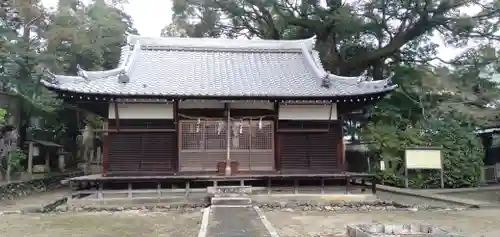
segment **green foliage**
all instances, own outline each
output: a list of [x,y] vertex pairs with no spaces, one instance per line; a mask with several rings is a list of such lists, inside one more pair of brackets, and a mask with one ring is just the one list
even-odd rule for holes
[[480,182],[480,178],[482,170],[484,152],[482,144],[479,137],[475,136],[474,132],[478,125],[472,119],[465,116],[456,110],[455,112],[448,112],[441,114],[437,114],[424,122],[422,127],[426,132],[424,138],[430,141],[430,146],[440,145],[443,149],[445,177],[445,185],[451,188],[477,186]]
[[95,117],[95,116],[90,119],[89,118],[88,124],[89,124],[91,128],[96,129],[101,129],[103,128],[103,124],[104,122],[103,118],[99,117]]
[[[0,1],[0,91],[16,95],[20,100],[20,125],[19,130],[21,143],[27,137],[32,136],[65,144],[70,152],[75,145],[75,138],[79,131],[81,121],[77,121],[75,108],[67,105],[55,98],[55,94],[45,89],[40,82],[43,76],[43,68],[49,68],[54,72],[60,74],[75,75],[78,63],[86,70],[105,70],[114,68],[119,60],[120,50],[128,33],[137,34],[137,30],[132,26],[132,18],[120,9],[125,0],[114,0],[112,5],[107,4],[102,0],[89,1],[85,4],[75,0],[58,0],[58,7],[56,11],[49,11],[42,6],[39,0],[20,0],[18,1]],[[29,122],[31,117],[43,117],[42,128],[31,128]],[[31,29],[25,32],[24,28]]]
[[5,122],[5,118],[7,114],[7,111],[4,109],[0,108],[0,125],[3,125]]
[[[400,87],[389,96],[370,110],[371,120],[362,131],[362,137],[366,140],[372,142],[370,149],[376,153],[377,157],[385,162],[386,170],[379,173],[380,177],[385,183],[402,187],[404,170],[403,161],[405,149],[419,146],[436,147],[441,147],[444,160],[445,182],[445,187],[464,187],[477,186],[480,181],[481,168],[483,155],[483,147],[479,139],[474,133],[474,129],[488,120],[494,120],[495,110],[484,108],[484,101],[493,100],[498,93],[497,88],[491,87],[480,94],[476,93],[470,86],[464,86],[460,73],[456,71],[441,70],[429,71],[423,67],[399,67],[395,70],[396,74],[394,80]],[[410,172],[409,185],[414,188],[439,187],[440,181],[439,172],[433,171]],[[476,82],[481,83],[482,78],[476,78]]]
[[[372,151],[378,151],[378,156],[386,165],[386,170],[379,173],[380,177],[385,183],[397,186],[403,186],[404,164],[404,152],[406,148],[420,147],[424,146],[429,147],[441,147],[444,164],[445,186],[449,188],[466,187],[477,186],[480,182],[483,153],[483,148],[479,138],[474,135],[474,131],[476,127],[475,122],[470,118],[457,111],[451,112],[445,112],[433,111],[432,115],[420,121],[413,125],[408,124],[399,128],[379,122],[370,122],[363,131],[364,138],[373,142],[370,147]],[[410,171],[409,185],[413,188],[420,188],[439,187],[440,183],[439,171],[422,171],[415,174]]]
[[27,155],[21,150],[20,149],[16,149],[16,150],[9,152],[9,164],[8,164],[11,168],[11,172],[14,173],[23,171],[22,162],[26,160],[27,159]]

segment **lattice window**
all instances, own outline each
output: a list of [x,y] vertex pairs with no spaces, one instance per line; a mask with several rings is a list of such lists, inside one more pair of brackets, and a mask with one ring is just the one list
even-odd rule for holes
[[180,121],[181,145],[181,150],[221,150],[226,149],[226,130],[221,128],[221,125],[225,127],[225,123],[217,121],[202,121],[190,120]]
[[[227,123],[220,121],[207,121],[185,120],[181,122],[181,150],[225,150],[227,146]],[[230,131],[231,137],[231,149],[244,150],[272,150],[273,144],[273,121],[236,121],[232,123]],[[261,126],[259,129],[259,122]]]
[[274,130],[273,127],[273,122],[271,121],[262,121],[262,127],[259,129],[257,120],[253,123],[251,137],[251,149],[254,150],[272,150],[274,140],[273,137]]

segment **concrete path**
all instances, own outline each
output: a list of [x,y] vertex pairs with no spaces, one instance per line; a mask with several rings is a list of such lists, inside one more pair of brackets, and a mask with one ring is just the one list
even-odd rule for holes
[[250,207],[212,207],[211,209],[207,230],[206,237],[277,237],[272,235],[271,235],[258,213],[254,208]]
[[68,189],[64,188],[52,190],[46,192],[34,193],[28,196],[13,200],[4,200],[0,201],[0,213],[5,212],[28,211],[32,211],[37,210],[46,205],[50,204],[67,196],[69,193]]

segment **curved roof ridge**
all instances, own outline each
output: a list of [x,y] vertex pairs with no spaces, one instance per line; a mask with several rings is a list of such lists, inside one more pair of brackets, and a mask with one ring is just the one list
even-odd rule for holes
[[[314,62],[314,65],[322,72],[326,73],[328,78],[330,79],[337,80],[355,80],[359,82],[371,82],[372,84],[373,79],[367,75],[367,71],[366,71],[362,74],[359,76],[342,76],[334,74],[324,68],[324,66],[320,58],[319,52],[314,49],[310,49],[310,53]],[[375,82],[385,82],[390,83],[393,76],[393,74],[391,74],[388,78],[381,80]]]
[[127,58],[126,62],[122,65],[122,69],[123,73],[128,74],[130,71],[138,56],[140,51],[141,51],[141,43],[138,39],[138,41],[136,41],[133,49],[132,52],[130,52],[128,57]]
[[138,52],[141,48],[138,40],[131,53],[130,50],[130,46],[126,45],[122,47],[122,51],[120,56],[120,60],[117,67],[109,70],[92,71],[88,71],[83,69],[78,66],[78,72],[76,77],[78,77],[87,81],[107,78],[112,76],[116,76],[123,73],[128,73],[137,56]]
[[126,44],[125,45],[121,47],[120,59],[119,60],[118,64],[118,68],[124,65],[127,61],[130,55],[130,45]]
[[89,71],[81,69],[87,74],[87,80],[95,80],[103,78],[106,78],[111,76],[115,76],[122,72],[123,72],[123,67],[119,67],[112,69],[108,70],[94,71]]
[[287,50],[294,49],[299,50],[304,46],[310,50],[312,49],[315,41],[315,36],[307,39],[293,40],[277,40],[257,39],[253,40],[239,39],[211,38],[193,38],[171,37],[150,37],[134,35],[129,35],[127,39],[128,44],[133,45],[139,40],[143,46],[158,46],[162,47],[169,46],[178,47],[199,48],[222,49],[260,49],[283,50]]

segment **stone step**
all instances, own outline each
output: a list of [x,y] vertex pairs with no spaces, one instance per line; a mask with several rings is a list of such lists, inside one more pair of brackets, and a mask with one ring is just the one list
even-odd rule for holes
[[213,197],[211,200],[212,207],[213,206],[246,206],[251,205],[252,201],[250,198],[246,197]]
[[215,196],[224,196],[229,194],[233,195],[236,194],[243,195],[247,195],[252,193],[252,187],[250,186],[209,186],[211,187],[207,187],[207,193],[212,194]]
[[212,195],[215,197],[224,197],[228,198],[235,197],[240,197],[249,198],[251,197],[247,194],[231,193],[223,193],[219,194]]

